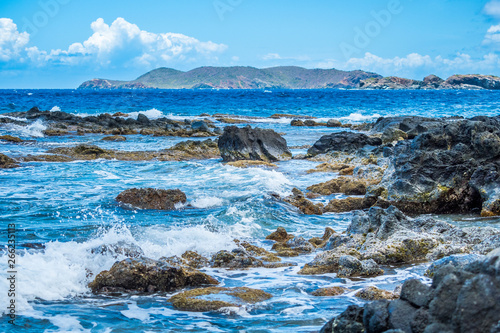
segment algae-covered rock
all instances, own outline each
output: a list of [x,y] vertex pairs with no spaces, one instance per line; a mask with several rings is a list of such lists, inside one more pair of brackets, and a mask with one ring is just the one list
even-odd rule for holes
[[13,159],[5,155],[0,153],[0,168],[2,168],[6,169],[19,167],[19,164]]
[[130,205],[136,208],[145,209],[170,210],[176,209],[176,205],[183,204],[187,202],[186,195],[178,189],[172,190],[167,190],[147,188],[142,189],[134,188],[133,189],[129,189],[122,192],[115,198],[117,202]]
[[121,135],[113,135],[115,136],[110,136],[102,138],[101,140],[104,141],[116,141],[114,142],[126,141],[126,137],[125,137]]
[[367,186],[373,185],[379,183],[376,180],[358,179],[351,177],[338,177],[326,182],[309,186],[306,190],[323,195],[330,195],[336,193],[342,193],[348,195],[365,195]]
[[386,299],[388,300],[397,299],[401,296],[397,293],[381,289],[374,286],[369,286],[362,289],[355,294],[355,296],[361,299],[370,301]]
[[238,161],[227,162],[226,165],[228,165],[241,168],[258,167],[260,166],[272,168],[276,168],[278,166],[275,164],[263,161],[247,160],[240,160]]
[[272,295],[261,290],[244,287],[233,288],[213,287],[209,287],[207,288],[202,288],[194,289],[182,292],[171,297],[169,300],[176,309],[183,311],[205,312],[218,310],[225,307],[236,307],[248,304],[252,304],[264,301],[270,299]]
[[336,287],[320,288],[312,292],[311,295],[316,296],[321,296],[325,297],[338,296],[346,293],[352,291],[352,290],[343,287],[335,286]]
[[21,143],[25,141],[17,137],[9,135],[2,135],[1,137],[0,135],[0,140],[1,140],[14,143]]
[[273,240],[277,242],[285,242],[294,237],[293,235],[287,233],[287,231],[282,227],[278,227],[276,231],[272,232],[270,235],[266,236],[266,239],[271,240]]
[[294,188],[292,191],[292,195],[285,198],[283,200],[288,203],[298,208],[303,214],[310,215],[319,215],[323,214],[323,206],[321,203],[315,204],[309,200],[305,198],[304,194],[298,189]]
[[122,291],[153,292],[157,291],[168,292],[190,286],[213,285],[218,284],[218,281],[206,274],[196,270],[176,267],[172,266],[165,262],[144,258],[133,259],[129,258],[115,263],[109,271],[101,271],[89,285],[92,291],[96,293],[99,292]]

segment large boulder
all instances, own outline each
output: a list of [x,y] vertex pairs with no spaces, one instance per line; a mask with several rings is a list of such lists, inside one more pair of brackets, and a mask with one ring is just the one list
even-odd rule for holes
[[177,205],[186,203],[186,195],[178,189],[172,190],[167,190],[147,188],[140,189],[136,188],[130,189],[121,192],[116,198],[117,202],[130,205],[135,208],[144,209],[171,210],[175,210]]
[[115,291],[138,292],[171,292],[186,287],[192,287],[206,285],[215,285],[219,282],[208,275],[197,270],[173,266],[167,262],[154,260],[145,258],[131,259],[130,258],[115,263],[109,271],[101,271],[89,285],[93,292],[111,292]]
[[356,332],[382,332],[390,330],[400,330],[404,332],[469,332],[473,333],[488,332],[499,332],[500,328],[500,247],[483,258],[468,264],[464,267],[456,267],[448,264],[439,269],[434,276],[431,287],[416,279],[406,280],[402,287],[400,299],[390,301],[384,300],[367,303],[363,308],[358,306],[351,306],[343,313],[326,324],[320,332],[345,332],[344,327],[356,327]]
[[[324,247],[325,251],[320,253],[300,270],[299,274],[312,274],[335,273],[345,275],[343,267],[346,267],[346,262],[350,262],[349,267],[359,267],[358,271],[377,272],[378,267],[367,261],[372,260],[377,264],[404,264],[418,261],[439,259],[453,254],[485,254],[493,248],[500,247],[500,231],[490,227],[470,227],[461,229],[444,222],[425,216],[417,218],[410,218],[393,206],[386,209],[378,207],[372,207],[368,212],[360,211],[354,211],[351,223],[344,234],[332,234]],[[361,275],[377,275],[370,273],[364,273]]]
[[394,147],[390,166],[385,173],[381,183],[368,189],[367,196],[378,197],[408,213],[414,214],[425,213],[466,213],[476,210],[481,211],[483,216],[500,215],[500,177],[499,173],[500,167],[497,160],[500,156],[500,123],[498,118],[481,117],[473,120],[448,121],[419,135],[412,141],[402,141]]
[[338,151],[350,153],[353,153],[366,146],[378,146],[382,144],[382,139],[375,137],[370,137],[363,133],[349,132],[344,131],[342,132],[334,133],[327,135],[321,137],[307,152],[308,156],[315,156],[321,154]]
[[270,129],[251,128],[250,126],[239,128],[235,126],[227,126],[218,141],[218,145],[222,158],[226,162],[241,160],[258,160],[270,162],[289,159],[293,156],[287,146],[286,140],[274,131]]

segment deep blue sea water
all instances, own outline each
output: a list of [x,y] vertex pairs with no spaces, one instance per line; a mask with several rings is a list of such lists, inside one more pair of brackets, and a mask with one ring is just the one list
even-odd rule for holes
[[[166,332],[170,331],[255,332],[317,332],[325,322],[341,312],[350,304],[362,304],[352,293],[338,297],[314,297],[309,293],[319,287],[346,286],[355,290],[371,284],[390,290],[409,277],[421,277],[427,264],[387,268],[384,276],[367,279],[339,279],[333,274],[302,276],[296,274],[302,265],[313,258],[314,254],[284,260],[297,263],[296,267],[239,271],[212,269],[203,270],[220,280],[222,286],[244,286],[262,289],[274,295],[270,300],[254,305],[208,313],[177,312],[168,302],[169,294],[122,296],[94,296],[87,287],[93,275],[110,268],[117,258],[91,252],[97,247],[123,241],[138,245],[149,258],[178,255],[188,250],[195,250],[208,257],[219,250],[234,248],[233,239],[246,240],[269,249],[272,244],[263,238],[281,225],[292,233],[306,237],[321,236],[327,225],[339,232],[345,231],[352,214],[300,215],[295,208],[268,199],[270,191],[286,195],[295,187],[302,188],[334,178],[336,173],[305,173],[319,162],[295,160],[280,163],[277,169],[241,169],[223,165],[219,159],[203,161],[169,162],[78,161],[69,163],[26,163],[15,169],[0,169],[0,243],[2,247],[0,262],[0,297],[3,313],[7,301],[6,260],[7,223],[16,223],[18,244],[39,243],[46,245],[44,250],[20,248],[17,255],[17,328],[8,324],[6,315],[1,316],[0,332]],[[290,127],[290,119],[269,119],[272,114],[283,113],[317,117],[321,120],[335,118],[345,122],[375,121],[380,116],[417,115],[430,117],[492,115],[500,114],[500,92],[486,91],[363,91],[335,90],[301,91],[194,91],[190,90],[114,91],[41,90],[0,90],[0,117],[9,112],[27,110],[34,106],[47,110],[59,110],[82,115],[124,112],[136,117],[139,112],[152,118],[165,116],[177,119],[197,119],[201,113],[223,113],[247,117],[252,126],[272,128],[284,135],[290,147],[312,144],[321,136],[339,130],[323,127]],[[101,142],[102,135],[43,137],[44,122],[24,125],[0,125],[0,135],[9,134],[33,141],[20,145],[0,142],[0,152],[14,157],[42,153],[51,148],[86,143],[112,149],[131,150],[155,150],[168,148],[184,138],[129,136],[126,142]],[[134,187],[178,188],[185,192],[192,208],[173,211],[123,210],[113,200],[119,192]],[[483,219],[473,216],[444,216],[446,220],[460,226],[485,225],[500,227],[499,219]],[[305,149],[295,148],[293,154],[303,153]]]

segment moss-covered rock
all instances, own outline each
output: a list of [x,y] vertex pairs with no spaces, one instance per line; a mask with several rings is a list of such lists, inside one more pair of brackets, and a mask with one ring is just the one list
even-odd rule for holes
[[321,288],[320,288],[310,293],[314,296],[331,297],[334,296],[338,296],[346,293],[352,291],[352,290],[347,288],[336,286],[335,287]]
[[[202,288],[194,289],[182,292],[171,297],[169,300],[176,309],[183,311],[205,312],[218,310],[225,307],[236,307],[248,304],[253,304],[270,299],[272,295],[261,290],[244,287],[233,288],[213,287],[206,288]],[[224,299],[226,300],[220,300],[220,298]]]
[[172,210],[176,209],[176,205],[183,204],[187,201],[186,194],[179,190],[180,189],[169,190],[146,188],[142,189],[135,188],[129,189],[122,192],[116,197],[116,201],[120,203],[130,205],[133,207],[143,209]]

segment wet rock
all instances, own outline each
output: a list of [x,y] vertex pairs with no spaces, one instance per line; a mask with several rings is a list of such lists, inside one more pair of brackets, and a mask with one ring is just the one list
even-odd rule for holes
[[[368,212],[358,211],[353,212],[352,220],[345,234],[333,234],[324,247],[325,251],[319,254],[299,272],[303,274],[317,274],[338,272],[340,256],[350,255],[362,261],[371,259],[380,265],[408,263],[425,260],[432,260],[457,253],[477,253],[492,246],[500,247],[500,232],[494,229],[481,227],[473,227],[460,229],[438,220],[425,216],[417,218],[409,218],[396,208],[392,206],[386,209],[378,207],[372,207]],[[485,247],[481,246],[485,241],[489,245]]]
[[337,276],[340,277],[371,277],[381,275],[385,272],[378,266],[376,262],[371,259],[362,261],[352,256],[346,255],[339,258],[339,266]]
[[180,257],[176,256],[166,257],[161,257],[159,260],[173,266],[182,268],[199,269],[203,267],[209,267],[209,260],[201,255],[194,251],[187,251]]
[[116,201],[121,203],[128,204],[136,208],[145,209],[172,210],[176,209],[176,205],[183,204],[187,202],[186,195],[178,189],[172,190],[167,190],[147,188],[143,189],[133,188],[134,189],[129,189],[122,192],[116,197]]
[[377,288],[377,287],[373,286],[369,286],[362,289],[355,294],[355,296],[361,299],[370,301],[379,300],[390,300],[399,298],[401,296],[397,293],[393,292]]
[[285,139],[271,129],[266,129],[252,128],[249,126],[243,128],[239,128],[234,126],[230,126],[225,128],[223,133],[218,142],[218,146],[222,157],[225,162],[241,160],[258,160],[271,162],[290,159],[292,155],[287,146]]
[[342,127],[342,123],[338,120],[334,119],[329,119],[327,122],[327,127]]
[[345,169],[350,169],[354,170],[355,167],[347,164],[327,163],[321,163],[314,168],[306,171],[307,173],[324,172],[339,172]]
[[266,236],[266,239],[271,240],[273,240],[277,242],[285,242],[289,240],[290,239],[294,238],[294,236],[290,234],[288,234],[286,230],[282,227],[278,227],[277,230],[270,234],[271,235]]
[[64,136],[69,134],[70,133],[66,130],[58,129],[48,129],[43,131],[43,134],[47,136]]
[[341,132],[322,136],[308,151],[308,156],[310,157],[331,152],[339,151],[344,152],[352,153],[366,146],[378,146],[382,144],[382,139],[374,137],[373,138],[361,133],[351,132]]
[[25,141],[17,137],[9,135],[2,135],[1,137],[0,135],[0,140],[1,140],[14,143],[21,143]]
[[408,139],[408,134],[405,132],[399,129],[393,128],[387,128],[383,133],[381,137],[383,145],[384,144],[391,143],[399,141]]
[[212,256],[211,263],[212,267],[232,269],[243,269],[259,267],[263,267],[264,263],[259,259],[251,256],[243,249],[240,248],[230,251],[223,250],[218,252]]
[[194,121],[191,125],[191,129],[195,131],[199,131],[210,132],[210,129],[208,125],[205,121],[201,120],[202,121]]
[[[407,280],[403,285],[400,299],[388,302],[380,301],[366,304],[363,310],[364,314],[363,329],[368,332],[372,330],[377,331],[391,329],[398,329],[409,332],[497,332],[500,316],[500,304],[498,300],[500,296],[500,246],[485,257],[461,267],[446,265],[438,269],[434,276],[431,287],[422,284],[419,280]],[[358,318],[350,318],[344,325],[354,325],[360,322]],[[335,322],[347,316],[343,314],[331,321]],[[372,321],[371,318],[384,318],[384,320]],[[381,325],[369,326],[374,322],[382,323]]]
[[[233,288],[213,287],[203,288],[194,289],[182,292],[171,297],[169,300],[176,309],[183,311],[188,311],[205,312],[218,310],[225,307],[236,307],[248,304],[252,304],[264,301],[270,299],[272,295],[261,290],[244,287]],[[225,298],[229,301],[223,301],[216,299],[225,294]]]
[[335,234],[335,232],[332,228],[328,227],[326,227],[323,235],[321,238],[317,237],[314,237],[307,241],[317,248],[321,248],[325,246],[325,245],[333,234]]
[[478,254],[457,254],[455,255],[451,255],[438,260],[432,263],[426,271],[425,275],[432,278],[437,271],[441,268],[447,265],[451,265],[456,268],[463,268],[467,265],[473,262],[480,260],[483,256]]
[[119,291],[155,292],[153,291],[169,292],[186,287],[192,287],[204,285],[213,285],[218,284],[218,281],[206,274],[195,270],[190,270],[183,268],[174,267],[164,262],[145,258],[138,259],[126,259],[114,264],[109,271],[103,271],[96,276],[94,280],[88,285],[94,293],[100,292]]
[[323,215],[323,206],[321,203],[315,204],[309,200],[305,198],[304,194],[298,189],[294,188],[292,191],[292,196],[287,197],[282,200],[298,208],[303,214],[310,215]]
[[[280,266],[278,265],[269,265],[265,263],[267,262],[280,262],[281,258],[277,257],[274,253],[268,251],[263,248],[257,246],[249,243],[245,241],[241,242],[237,240],[235,240],[235,242],[238,246],[246,251],[249,255],[257,257],[263,261],[265,266],[270,268],[274,268]],[[288,264],[284,265],[288,267]]]
[[295,119],[293,120],[292,120],[290,124],[291,126],[295,126],[299,127],[301,126],[305,126],[304,121],[303,121],[299,119]]
[[137,122],[142,125],[149,125],[150,123],[150,122],[149,118],[145,115],[141,113],[140,113],[137,118]]
[[330,195],[336,193],[342,193],[348,195],[362,195],[366,194],[366,188],[371,185],[377,184],[379,182],[375,180],[359,179],[349,177],[338,177],[326,182],[309,186],[306,190],[323,195]]
[[483,216],[495,215],[500,212],[496,207],[500,207],[500,194],[495,190],[500,185],[499,168],[495,161],[500,155],[500,138],[498,134],[500,127],[498,120],[494,118],[483,117],[472,120],[460,120],[444,122],[438,122],[438,126],[419,135],[412,141],[401,142],[394,147],[394,152],[391,159],[391,165],[380,184],[369,189],[367,196],[380,197],[409,214],[432,213],[443,214],[450,213],[467,213],[480,209]]
[[324,207],[323,212],[329,212],[338,213],[354,211],[355,210],[366,209],[372,206],[373,202],[364,198],[360,197],[349,197],[344,199],[333,199]]
[[0,153],[0,168],[6,169],[19,167],[19,164],[13,159],[5,155]]
[[320,288],[316,290],[311,293],[313,296],[321,296],[325,297],[338,296],[350,291],[352,290],[342,287],[335,286],[337,287]]
[[363,319],[364,309],[356,305],[350,305],[343,313],[338,316],[334,318],[324,325],[320,331],[320,333],[342,333],[346,332],[353,333],[361,333],[365,332],[363,324]]
[[314,251],[315,247],[309,242],[301,237],[295,237],[283,243],[277,243],[273,244],[272,249],[273,250],[277,251],[277,255],[287,257],[298,256],[299,254],[310,253]]
[[110,136],[102,138],[101,140],[104,141],[113,141],[117,142],[122,141],[126,141],[126,138],[124,136],[118,135],[113,135],[115,136]]

